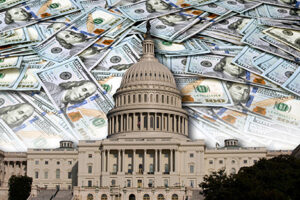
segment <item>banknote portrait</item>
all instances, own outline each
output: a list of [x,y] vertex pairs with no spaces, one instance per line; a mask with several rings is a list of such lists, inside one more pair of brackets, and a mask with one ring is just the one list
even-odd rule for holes
[[45,82],[45,85],[51,93],[56,104],[61,108],[65,108],[68,104],[75,104],[79,103],[83,101],[88,97],[95,93],[97,89],[96,85],[91,81],[87,80],[83,80],[79,81],[74,81],[64,82],[57,85],[53,83],[47,82]]
[[12,8],[8,10],[5,13],[5,18],[4,20],[6,24],[9,24],[20,21],[29,21],[31,18],[31,14],[24,9],[22,8]]
[[177,25],[186,23],[187,19],[186,16],[182,15],[181,15],[178,13],[175,13],[171,14],[164,16],[158,18],[162,23],[168,26],[175,26]]
[[61,46],[66,49],[70,49],[74,48],[79,45],[82,44],[88,40],[86,35],[85,35],[82,33],[78,33],[74,31],[69,30],[65,30],[58,33],[57,32],[56,39]]
[[146,3],[146,8],[149,13],[160,12],[167,10],[171,10],[171,5],[167,4],[167,3],[161,0],[147,0]]
[[232,58],[228,57],[225,57],[221,59],[219,63],[215,65],[214,70],[216,72],[221,72],[225,74],[223,75],[228,75],[236,77],[241,77],[245,75],[245,71],[244,69],[232,64],[231,63]]
[[25,121],[32,116],[34,112],[34,108],[29,104],[25,103],[20,103],[22,104],[11,105],[0,108],[0,118],[4,121],[5,121],[8,126],[12,128],[20,126]]
[[228,81],[227,86],[228,90],[230,94],[235,105],[243,105],[241,104],[246,103],[249,98],[250,94],[250,85],[241,84],[239,83],[229,83]]

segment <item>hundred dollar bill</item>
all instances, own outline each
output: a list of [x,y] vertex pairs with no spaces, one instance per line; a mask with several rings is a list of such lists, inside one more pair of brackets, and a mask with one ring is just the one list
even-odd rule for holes
[[259,0],[266,4],[274,5],[282,7],[294,8],[298,6],[298,7],[300,6],[296,4],[299,4],[299,0]]
[[125,42],[112,49],[96,66],[94,69],[98,70],[107,71],[125,71],[133,64],[137,62],[141,58],[129,42]]
[[179,56],[192,55],[209,53],[210,51],[208,47],[202,42],[200,40],[196,39],[192,38],[194,39],[190,39],[182,43],[175,43],[158,39],[154,39],[154,41],[156,45],[156,51],[161,54],[165,54],[169,56]]
[[50,37],[65,27],[68,24],[61,22],[52,22],[44,21],[46,22],[41,22],[35,25],[38,27],[40,33],[42,34],[43,38],[48,38]]
[[271,28],[264,30],[264,33],[286,44],[291,47],[300,51],[300,31],[291,30],[287,29],[274,28]]
[[295,96],[290,93],[272,90],[264,88],[259,88],[241,84],[233,83],[227,83],[227,86],[235,105],[234,107],[229,107],[227,108],[238,110],[236,111],[251,113],[257,115],[262,116],[268,119],[276,121],[286,126],[300,127],[300,118],[297,112],[298,108],[300,105],[300,98]]
[[65,132],[69,133],[71,138],[75,141],[77,142],[78,138],[79,139],[77,135],[73,132],[72,128],[67,122],[62,113],[57,110],[48,97],[45,93],[39,92],[27,92],[25,93],[20,93],[28,99],[36,106],[45,113],[46,113],[47,117],[48,118],[54,123],[59,125]]
[[41,20],[44,20],[64,15],[74,12],[79,11],[79,6],[72,0],[63,0],[65,1],[57,0],[33,0],[24,3],[20,6],[10,8],[0,13],[0,32],[4,31],[18,28],[30,25],[36,23]]
[[14,30],[14,34],[11,35],[7,37],[0,37],[0,46],[10,45],[24,43],[30,41],[29,34],[27,28],[22,28]]
[[26,150],[26,148],[22,141],[21,141],[9,127],[1,118],[0,120],[0,150],[7,152],[25,152]]
[[274,89],[278,90],[278,87],[261,77],[233,64],[232,63],[232,57],[221,56],[211,55],[203,55],[201,56],[192,56],[188,57],[187,62],[186,69],[186,73],[199,74],[197,75],[208,77],[220,79],[240,83],[246,83]]
[[[299,141],[300,137],[296,134],[299,130],[294,128],[290,128],[287,132],[287,127],[282,125],[277,122],[268,120],[264,118],[257,116],[236,111],[225,108],[213,108],[213,112],[214,112],[218,119],[237,130],[246,134],[257,135],[257,136],[271,141],[272,145],[276,144],[277,145],[290,145],[294,142],[290,142],[291,137],[293,141]],[[254,130],[253,125],[257,125],[255,132]],[[257,129],[259,126],[259,132]]]
[[29,0],[2,0],[0,3],[0,10],[4,10],[8,8],[13,7],[17,5],[28,1]]
[[211,14],[207,12],[204,12],[200,17],[201,20],[197,23],[183,32],[174,39],[174,42],[178,42],[179,43],[184,41],[190,38],[200,32],[201,32],[215,22],[223,18],[222,14],[221,16],[216,14]]
[[285,89],[299,96],[300,96],[300,69],[298,66],[298,68],[288,80],[286,80],[286,82],[281,86]]
[[57,64],[49,68],[43,69],[35,74],[49,97],[56,108],[60,110],[78,135],[79,139],[101,139],[107,137],[107,122],[106,113],[113,108],[113,100],[101,86],[100,87],[94,77],[88,71],[77,56],[62,63]]
[[75,19],[86,12],[87,12],[93,8],[98,7],[104,8],[106,3],[104,0],[80,0],[76,2],[79,4],[79,5],[81,9],[79,12],[75,12],[67,15],[66,18],[70,20],[71,21]]
[[228,105],[226,106],[232,105],[232,100],[230,95],[225,85],[222,81],[214,79],[205,79],[197,77],[188,77],[186,78],[179,78],[175,79],[178,88],[183,96],[182,101],[183,105],[190,106],[188,105],[199,106],[223,106]]
[[231,10],[235,12],[242,13],[246,11],[254,8],[262,4],[263,3],[255,1],[249,0],[245,0],[241,1],[237,0],[223,0],[216,2],[216,4],[227,9]]
[[275,63],[266,71],[264,72],[263,76],[273,82],[279,85],[282,85],[288,78],[292,76],[296,69],[299,68],[300,65],[287,61],[283,59],[280,59]]
[[296,21],[282,20],[278,20],[267,18],[257,18],[257,23],[260,25],[274,27],[286,29],[290,29],[299,31],[300,29],[299,24],[300,26],[300,23]]
[[262,30],[263,32],[263,28],[261,27],[256,27],[256,28],[250,31],[242,38],[242,42],[251,46],[254,48],[270,53],[283,58],[286,59],[293,61],[295,60],[295,58],[289,54],[273,46],[261,39],[261,35],[263,35]]
[[249,23],[250,19],[240,17],[236,16],[232,16],[232,17],[222,20],[218,22],[207,28],[207,30],[210,30],[232,35],[238,37],[242,37],[242,35],[240,33],[240,32],[244,26],[248,23]]
[[120,87],[122,79],[122,76],[125,74],[122,72],[112,72],[104,71],[95,70],[91,71],[92,74],[98,82],[101,87],[110,95],[113,96],[116,92],[116,90]]
[[[220,120],[214,119],[213,117],[209,117],[206,115],[204,115],[197,111],[199,108],[194,107],[190,107],[186,109],[188,112],[191,119],[196,119],[192,122],[197,129],[203,130],[206,134],[205,133],[206,138],[205,139],[209,141],[212,140],[215,142],[214,147],[216,146],[217,147],[224,142],[223,137],[228,138],[234,138],[238,139],[241,143],[243,145],[258,146],[262,146],[262,139],[259,140],[255,137],[251,137],[247,134],[243,134],[240,132],[233,131],[233,129],[231,129],[223,123],[220,123]],[[269,144],[263,140],[264,145]],[[202,124],[203,123],[205,123],[205,126],[198,126]],[[216,141],[216,139],[220,139],[222,141]],[[197,110],[193,109],[196,108]]]
[[263,53],[262,51],[255,49],[252,48],[248,46],[245,46],[243,50],[236,56],[234,58],[232,61],[232,63],[251,72],[255,73],[259,75],[262,74],[262,73],[261,69],[256,68],[252,63],[252,60],[256,57]]
[[115,38],[121,34],[123,32],[132,26],[135,22],[127,18],[128,19],[126,19],[114,28],[113,28],[106,33],[106,36],[111,38]]
[[[83,62],[87,69],[90,70],[95,67],[98,63],[102,61],[107,54],[117,45],[124,40],[123,40],[130,30],[128,30],[117,38],[112,38],[104,36],[99,39],[94,43],[79,54],[78,55]],[[132,40],[134,40],[133,38],[132,36]]]
[[208,4],[200,6],[195,6],[195,8],[201,10],[211,13],[219,15],[224,15],[230,13],[228,12],[232,12],[230,10],[218,5],[214,3],[209,3],[211,4]]
[[58,126],[51,122],[43,112],[22,96],[15,93],[7,92],[1,92],[0,96],[2,103],[0,107],[0,117],[10,129],[14,131],[14,132],[26,146],[28,148],[57,148],[59,141],[69,139],[68,133],[64,133],[62,129]]
[[252,19],[244,26],[243,27],[239,32],[241,33],[239,34],[245,35],[250,31],[253,29],[255,29],[257,26],[257,19]]
[[241,42],[239,37],[231,36],[230,36],[227,34],[206,30],[202,30],[200,34],[197,35],[200,36],[207,36],[217,39],[232,43],[232,44],[239,45],[243,45],[243,43]]
[[129,18],[134,21],[139,21],[146,20],[154,18],[172,13],[178,11],[178,10],[177,6],[170,4],[163,0],[147,0],[143,1],[140,1],[136,3],[117,7],[119,11]]
[[[173,13],[150,20],[151,27],[150,32],[153,36],[166,40],[171,41],[184,31],[195,24],[201,20],[201,14],[202,14],[206,15],[206,13],[204,14],[204,11],[194,9],[190,9],[182,12]],[[136,28],[142,32],[146,32],[146,22],[145,22],[136,27]]]
[[258,56],[254,58],[253,57],[252,63],[255,67],[259,69],[263,72],[267,70],[281,58],[274,56],[270,54],[264,53],[263,53]]
[[289,54],[295,57],[295,62],[300,62],[300,51],[297,50],[285,44],[284,43],[277,40],[268,35],[263,35],[265,36],[261,36],[261,39],[276,47],[277,47]]
[[66,60],[79,53],[86,49],[89,46],[99,39],[100,35],[111,28],[115,27],[119,23],[124,19],[121,16],[114,14],[103,9],[97,7],[82,15],[69,27],[57,33],[53,36],[47,40],[35,47],[34,46],[34,50],[42,57],[48,60],[59,62]]
[[166,63],[163,64],[168,67],[173,74],[183,74],[185,73],[185,69],[187,61],[188,56],[187,58],[187,56],[169,57],[166,57],[164,56]]
[[267,14],[269,18],[277,19],[290,20],[300,20],[300,16],[299,15],[300,11],[297,9],[285,8],[277,6],[268,5],[264,5],[265,9],[265,11]]
[[0,77],[1,75],[0,82],[0,91],[3,90],[14,90],[17,86],[24,76],[25,72],[26,72],[27,68],[25,65],[21,65],[20,68],[15,68],[0,70]]
[[0,70],[4,69],[13,68],[20,68],[23,57],[21,56],[17,57],[13,57],[5,58],[0,58]]

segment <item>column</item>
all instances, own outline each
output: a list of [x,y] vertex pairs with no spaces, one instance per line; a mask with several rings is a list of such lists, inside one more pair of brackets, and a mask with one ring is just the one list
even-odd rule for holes
[[174,169],[173,167],[174,172],[180,172],[178,171],[179,165],[179,161],[178,163],[180,154],[176,152],[178,151],[174,150],[174,162],[173,160],[174,164]]
[[123,132],[124,131],[123,126],[123,114],[121,114],[120,117],[120,132]]
[[144,124],[143,113],[140,113],[140,130],[143,130],[144,128]]
[[104,170],[104,150],[102,150],[101,153],[101,172],[105,171]]
[[156,130],[157,122],[157,113],[154,113],[154,117],[153,128],[154,132]]
[[167,131],[170,132],[171,128],[171,123],[170,122],[171,118],[169,113],[167,116]]
[[163,113],[161,113],[160,115],[161,119],[160,117],[161,124],[160,125],[160,130],[163,130]]
[[127,114],[126,116],[127,122],[126,120],[127,124],[126,131],[129,131],[130,129],[130,125],[129,127],[130,123],[129,114]]
[[125,172],[125,150],[122,150],[122,172]]
[[135,159],[136,149],[133,150],[132,164],[132,171],[135,175],[136,170],[135,169],[135,164],[136,166]]
[[159,152],[159,172],[162,172],[162,149],[160,149]]
[[146,174],[146,155],[147,151],[148,150],[144,149],[144,157],[143,170],[143,174]]
[[147,115],[147,130],[150,130],[150,116],[148,112]]
[[114,126],[115,128],[115,116],[112,116],[111,120],[111,124],[112,128],[111,127],[112,131],[110,132],[114,133],[115,131]]
[[135,113],[133,113],[133,124],[132,131],[138,130],[136,129],[137,125],[137,122]]
[[173,149],[171,149],[170,152],[170,172],[173,172]]
[[117,171],[118,173],[121,172],[121,153],[120,155],[121,152],[120,151],[122,150],[118,150],[118,167]]
[[154,169],[155,173],[158,172],[158,160],[157,155],[158,157],[157,149],[155,149],[155,162],[153,166],[154,166]]
[[110,172],[110,150],[108,150],[107,153],[107,172]]

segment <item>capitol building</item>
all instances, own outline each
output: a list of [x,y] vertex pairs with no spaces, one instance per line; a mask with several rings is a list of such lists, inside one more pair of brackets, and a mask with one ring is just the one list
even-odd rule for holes
[[191,140],[188,136],[188,116],[186,111],[182,108],[181,95],[177,88],[172,73],[154,57],[154,44],[151,38],[146,38],[143,47],[144,54],[141,60],[127,70],[123,77],[120,87],[114,96],[115,106],[107,115],[108,119],[108,135],[106,139],[93,141],[89,140],[80,141],[76,147],[69,141],[60,141],[60,148],[54,149],[30,149],[25,153],[14,153],[0,152],[0,200],[7,200],[7,186],[9,177],[14,174],[28,175],[33,178],[32,191],[29,199],[36,200],[46,198],[47,194],[56,195],[53,199],[76,200],[188,200],[199,199],[199,185],[203,180],[204,176],[220,169],[225,169],[227,173],[237,173],[241,167],[250,166],[262,158],[270,158],[278,154],[261,147],[241,148],[238,144],[238,140],[228,138],[225,142],[225,146],[217,148],[207,148],[204,140]]

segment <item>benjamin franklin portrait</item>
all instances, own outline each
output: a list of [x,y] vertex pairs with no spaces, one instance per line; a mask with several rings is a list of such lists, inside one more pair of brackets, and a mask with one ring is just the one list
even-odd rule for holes
[[163,1],[159,0],[147,0],[146,3],[146,8],[149,13],[159,12],[167,10],[171,10],[171,5],[170,5]]
[[4,22],[7,24],[11,24],[15,22],[25,21],[29,21],[31,18],[31,14],[24,9],[22,8],[12,8],[8,10],[5,13],[5,17]]
[[32,116],[34,112],[34,108],[29,104],[25,103],[20,103],[22,104],[11,105],[0,108],[0,117],[9,127],[14,128],[19,126],[23,124],[24,122],[25,121]]
[[231,76],[237,77],[241,77],[245,75],[246,71],[244,69],[234,65],[230,63],[231,59],[227,57],[226,57],[222,59],[221,59],[219,63],[214,67],[214,71],[220,72],[224,72],[225,74],[229,74]]
[[236,105],[241,105],[247,102],[249,98],[250,94],[250,86],[248,85],[237,83],[229,83],[228,81],[227,86],[227,87],[234,103]]
[[174,13],[172,14],[171,14],[164,16],[158,18],[162,23],[168,26],[174,26],[178,24],[185,23],[186,23],[187,19],[186,16],[182,15],[181,15],[178,13]]
[[76,45],[81,44],[87,41],[88,40],[86,35],[69,30],[65,30],[60,32],[56,34],[56,40],[58,41],[60,45],[66,49],[71,49],[75,47]]
[[64,108],[69,104],[75,104],[80,103],[86,99],[88,97],[92,95],[97,91],[97,87],[92,81],[86,80],[83,80],[79,81],[72,81],[60,83],[59,85],[54,84],[49,82],[45,82],[46,87],[50,92],[55,102],[60,108]]

